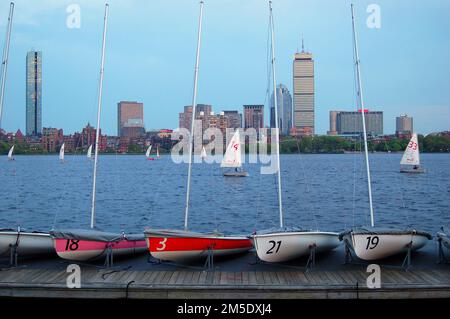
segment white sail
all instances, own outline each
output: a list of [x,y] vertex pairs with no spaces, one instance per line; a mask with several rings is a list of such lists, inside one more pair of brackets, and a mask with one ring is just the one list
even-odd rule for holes
[[234,134],[226,150],[225,155],[221,163],[221,167],[241,167],[242,165],[241,152],[241,147],[239,130],[237,130]]
[[156,155],[158,159],[160,157],[159,148],[158,146],[157,148],[157,155]]
[[202,146],[201,157],[203,159],[207,157],[207,154],[204,146],[203,148]]
[[8,153],[8,159],[11,160],[13,159],[13,153],[15,145],[13,145],[10,149]]
[[417,135],[418,134],[414,133],[408,144],[406,148],[403,156],[400,163],[402,165],[420,165],[419,149],[418,138],[417,140]]
[[59,158],[61,161],[64,161],[64,154],[65,150],[64,152],[65,147],[65,143],[63,143],[60,149]]
[[150,145],[147,149],[146,153],[145,154],[146,157],[148,158],[150,156],[151,148],[152,150],[152,145]]
[[92,158],[92,145],[90,145],[87,152],[87,158]]

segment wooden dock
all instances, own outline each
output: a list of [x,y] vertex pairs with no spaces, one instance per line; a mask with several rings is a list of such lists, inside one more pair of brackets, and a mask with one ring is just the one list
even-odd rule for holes
[[20,267],[0,270],[0,297],[91,298],[102,298],[111,299],[122,298],[145,299],[204,298],[260,299],[279,298],[289,299],[294,298],[343,298],[347,299],[358,298],[450,298],[450,267],[444,267],[406,271],[398,269],[381,269],[381,288],[369,289],[366,285],[368,274],[363,266],[356,269],[302,271],[298,270],[270,271],[207,271],[178,269],[166,270],[140,270],[98,269],[91,267],[81,269],[81,287],[69,289],[66,284],[68,274],[65,269],[29,269]]

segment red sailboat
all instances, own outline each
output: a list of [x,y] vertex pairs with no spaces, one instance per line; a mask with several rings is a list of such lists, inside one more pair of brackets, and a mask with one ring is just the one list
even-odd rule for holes
[[96,179],[97,175],[98,152],[99,144],[100,120],[102,96],[104,61],[106,36],[108,12],[109,5],[105,3],[105,10],[103,36],[99,92],[98,98],[97,125],[95,144],[93,180],[91,218],[91,229],[75,229],[53,230],[50,233],[53,239],[53,244],[58,256],[64,259],[74,261],[88,261],[105,257],[107,265],[111,265],[113,261],[113,256],[132,256],[146,251],[146,243],[143,234],[136,234],[112,233],[95,230]]
[[[147,243],[150,253],[154,258],[165,261],[184,263],[211,256],[222,256],[236,254],[246,252],[252,248],[252,242],[245,236],[226,236],[220,233],[200,233],[188,231],[189,202],[193,153],[194,117],[191,122],[191,133],[189,139],[190,146],[189,151],[189,160],[186,199],[184,229],[185,230],[145,229],[145,234]],[[200,9],[198,35],[195,70],[194,73],[194,89],[192,103],[192,114],[196,114],[197,85],[198,81],[198,73],[201,39],[203,8],[204,2],[200,1]]]

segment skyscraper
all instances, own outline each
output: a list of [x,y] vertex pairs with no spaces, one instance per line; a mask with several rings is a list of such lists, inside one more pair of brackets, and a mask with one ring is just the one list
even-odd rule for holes
[[[190,105],[184,107],[184,112],[180,113],[179,114],[179,128],[185,128],[189,130],[191,129],[192,110],[192,106]],[[197,104],[196,111],[196,120],[199,116],[201,112],[203,114],[206,115],[210,115],[212,112],[212,106],[208,104]]]
[[118,136],[125,137],[133,137],[142,136],[145,132],[143,114],[143,103],[139,103],[134,101],[122,101],[118,103]]
[[254,128],[257,130],[264,127],[264,105],[245,105],[243,106],[244,110],[244,127],[245,129],[250,128]]
[[406,115],[400,115],[400,117],[396,117],[396,134],[412,134],[413,132],[413,118]]
[[26,135],[33,136],[40,135],[42,132],[42,52],[38,51],[31,51],[27,53],[26,62]]
[[[283,84],[279,84],[277,88],[277,95],[278,115],[279,121],[278,121],[280,132],[281,134],[288,135],[292,126],[292,98],[290,93],[287,87]],[[275,126],[275,120],[274,97],[273,93],[271,97],[270,120],[270,125],[273,129]]]
[[295,54],[293,64],[293,94],[294,114],[293,118],[295,131],[297,135],[310,135],[314,134],[314,122],[315,118],[314,113],[314,62],[312,54],[304,51],[303,44],[302,45],[302,52]]

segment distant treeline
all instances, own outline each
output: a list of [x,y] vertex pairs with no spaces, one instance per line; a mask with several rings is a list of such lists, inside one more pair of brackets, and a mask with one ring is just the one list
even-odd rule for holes
[[[281,140],[280,147],[280,153],[284,154],[305,153],[341,153],[359,151],[363,148],[363,143],[361,139],[355,139],[333,136],[312,136],[299,138],[291,137],[285,137]],[[443,135],[428,135],[426,136],[418,135],[420,152],[450,152],[450,137]],[[404,150],[409,143],[408,139],[391,138],[393,139],[369,139],[368,146],[370,152],[400,152]],[[15,145],[14,154],[49,154],[36,144],[31,147],[25,143]],[[130,144],[126,153],[133,154],[139,154],[143,152],[142,146]],[[0,142],[0,154],[6,155],[11,145],[5,142]],[[169,153],[170,149],[167,147],[160,147],[160,154]],[[246,145],[246,153],[253,148]],[[269,153],[271,150],[270,143],[267,147]],[[81,150],[74,153],[77,154],[82,154]],[[115,153],[115,151],[108,151],[105,153]]]

